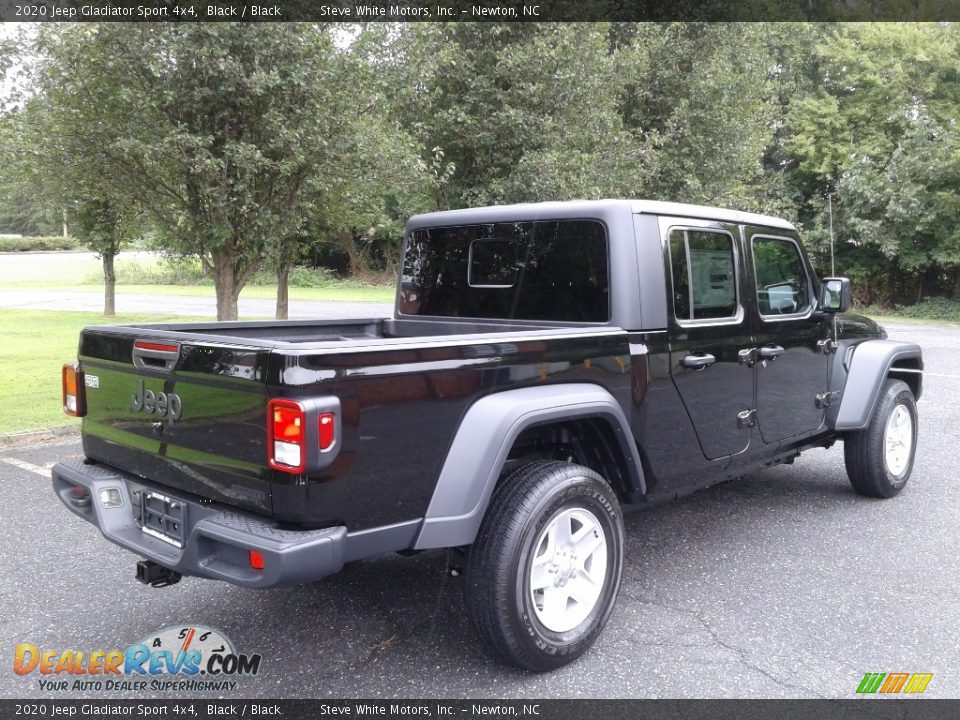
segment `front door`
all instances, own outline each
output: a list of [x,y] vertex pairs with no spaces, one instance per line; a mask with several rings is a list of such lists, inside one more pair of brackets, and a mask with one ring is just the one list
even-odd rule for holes
[[750,319],[743,302],[747,289],[738,243],[739,227],[726,223],[688,219],[660,218],[660,232],[668,248],[671,280],[670,341],[671,375],[693,425],[704,455],[711,460],[740,453],[748,448],[751,437],[751,414],[754,396],[753,369],[748,362],[743,362],[741,352],[753,347]]
[[754,292],[756,300],[757,378],[757,419],[763,442],[772,443],[816,430],[824,421],[824,410],[817,396],[828,389],[829,357],[828,352],[829,322],[815,314],[815,296],[813,276],[795,238],[759,228],[745,228],[747,250],[751,257]]

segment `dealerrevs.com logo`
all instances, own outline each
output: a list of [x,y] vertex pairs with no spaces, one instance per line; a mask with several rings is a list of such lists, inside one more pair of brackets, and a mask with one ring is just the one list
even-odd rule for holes
[[260,654],[240,654],[221,631],[200,625],[167,627],[124,649],[98,650],[42,649],[30,642],[16,645],[14,657],[14,673],[23,676],[37,676],[38,689],[53,692],[93,691],[114,692],[169,691],[223,691],[236,689],[238,683],[235,677],[258,675],[262,658]]

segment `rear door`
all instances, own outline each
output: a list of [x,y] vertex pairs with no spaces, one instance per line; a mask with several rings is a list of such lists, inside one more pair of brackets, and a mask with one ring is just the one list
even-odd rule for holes
[[748,352],[753,345],[751,322],[742,302],[747,291],[740,254],[739,226],[727,223],[689,219],[659,218],[661,236],[668,250],[671,300],[669,311],[671,375],[695,430],[704,455],[711,460],[743,452],[750,444],[754,389],[753,368],[743,360],[742,351]]
[[752,271],[751,284],[756,303],[757,369],[757,419],[763,442],[772,443],[816,430],[824,421],[824,410],[818,402],[818,394],[826,391],[828,386],[829,356],[825,353],[830,324],[815,316],[814,276],[795,237],[790,233],[755,227],[746,227],[745,235]]

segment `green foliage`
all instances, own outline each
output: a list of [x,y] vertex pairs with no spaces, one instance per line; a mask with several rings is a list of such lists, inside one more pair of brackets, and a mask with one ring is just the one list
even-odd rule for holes
[[49,236],[24,236],[22,237],[0,237],[0,252],[39,251],[70,251],[80,249],[80,242],[75,237]]
[[296,287],[306,287],[311,288],[328,287],[335,284],[336,280],[332,276],[330,272],[322,268],[309,268],[298,266],[291,270],[289,281],[291,286]]
[[956,191],[960,177],[960,89],[957,59],[960,48],[960,34],[955,26],[923,24],[857,24],[819,29],[812,44],[805,82],[797,82],[785,112],[786,126],[782,138],[792,183],[799,190],[798,209],[823,266],[829,241],[829,210],[823,195],[832,192],[838,271],[859,280],[858,293],[867,302],[919,301],[926,294],[952,292],[960,298],[960,208]]
[[762,159],[776,111],[762,30],[752,25],[671,24],[589,24],[409,25],[394,42],[408,76],[398,79],[397,102],[406,126],[420,141],[434,177],[434,205],[439,208],[491,203],[609,197],[645,197],[770,209]]
[[224,25],[113,24],[62,26],[41,28],[38,82],[51,122],[75,151],[79,165],[95,169],[111,200],[126,201],[143,209],[167,249],[178,255],[197,257],[216,283],[220,318],[236,317],[236,297],[270,249],[298,230],[316,202],[316,195],[355,173],[357,163],[370,157],[362,153],[354,130],[361,119],[355,110],[372,100],[350,82],[349,63],[343,62],[325,27],[304,24]]
[[[181,286],[212,285],[212,279],[204,272],[199,260],[182,260],[172,259],[153,264],[145,264],[130,260],[121,260],[116,263],[115,269],[116,283],[123,285],[174,285]],[[102,276],[98,274],[86,277],[84,284],[95,284],[102,280]]]
[[[0,228],[55,233],[66,209],[71,228],[90,248],[107,250],[142,236],[171,255],[194,259],[216,283],[221,316],[230,316],[243,284],[256,281],[324,288],[328,277],[296,268],[312,264],[363,277],[391,271],[397,261],[405,219],[412,213],[471,205],[578,198],[641,197],[727,206],[785,216],[799,224],[818,270],[829,271],[831,215],[838,273],[853,277],[861,301],[891,304],[960,293],[960,31],[955,24],[799,23],[370,23],[335,36],[330,26],[306,24],[62,24],[36,28],[37,43],[19,42],[20,61],[36,57],[28,93],[0,121]],[[0,74],[14,58],[10,45],[0,48]]]
[[919,303],[908,305],[880,306],[874,305],[861,307],[858,311],[868,315],[937,321],[960,322],[960,301],[943,298],[930,298]]

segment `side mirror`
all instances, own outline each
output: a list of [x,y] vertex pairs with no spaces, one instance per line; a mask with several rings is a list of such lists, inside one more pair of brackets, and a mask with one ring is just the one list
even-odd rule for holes
[[827,278],[823,279],[820,286],[819,301],[819,309],[824,312],[831,313],[839,313],[846,312],[851,305],[852,292],[850,280],[846,278]]

